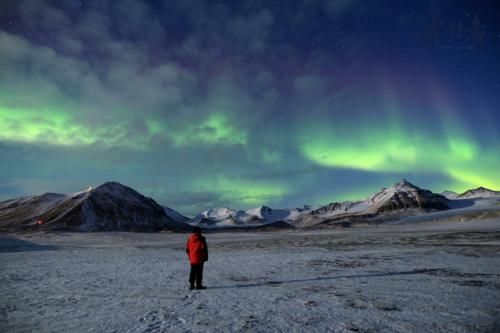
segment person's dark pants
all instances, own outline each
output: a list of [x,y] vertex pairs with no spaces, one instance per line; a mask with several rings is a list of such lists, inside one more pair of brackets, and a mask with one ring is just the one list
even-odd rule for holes
[[202,286],[203,271],[203,263],[199,264],[191,264],[191,267],[189,280],[191,287],[195,288],[195,282],[196,284],[196,288],[198,288]]

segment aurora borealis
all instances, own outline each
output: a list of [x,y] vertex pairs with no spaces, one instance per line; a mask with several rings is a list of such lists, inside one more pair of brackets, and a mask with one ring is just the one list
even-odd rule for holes
[[479,186],[500,190],[500,14],[493,1],[407,1],[313,0],[309,1],[109,0],[90,1],[8,0],[0,3],[0,200],[43,192],[72,192],[112,180],[121,182],[185,214],[192,215],[210,207],[248,208],[265,204],[274,207],[292,207],[366,197],[376,190],[404,178],[437,192],[448,190],[460,191]]

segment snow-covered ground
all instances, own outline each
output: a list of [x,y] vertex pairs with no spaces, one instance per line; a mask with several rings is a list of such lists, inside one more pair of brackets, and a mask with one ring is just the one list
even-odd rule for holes
[[358,229],[291,231],[253,233],[206,233],[211,257],[204,270],[207,290],[191,292],[187,288],[188,265],[183,246],[187,235],[168,233],[147,234],[125,233],[62,233],[0,236],[0,332],[500,332],[500,219],[478,221],[395,225]]

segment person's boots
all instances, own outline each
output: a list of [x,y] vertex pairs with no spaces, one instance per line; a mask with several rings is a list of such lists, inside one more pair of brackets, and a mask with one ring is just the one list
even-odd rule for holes
[[196,287],[197,290],[201,290],[206,289],[206,287],[202,285],[200,285]]
[[192,283],[190,283],[189,291],[190,290],[194,290],[195,289],[195,285]]

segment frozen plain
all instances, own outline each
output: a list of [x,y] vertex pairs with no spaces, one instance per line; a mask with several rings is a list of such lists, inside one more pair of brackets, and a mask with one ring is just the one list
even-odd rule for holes
[[205,267],[205,283],[209,289],[191,292],[187,288],[188,265],[184,249],[186,234],[86,233],[47,233],[0,236],[0,332],[492,332],[500,332],[500,219],[464,222],[426,223],[349,229],[244,233],[206,233],[211,257]]

